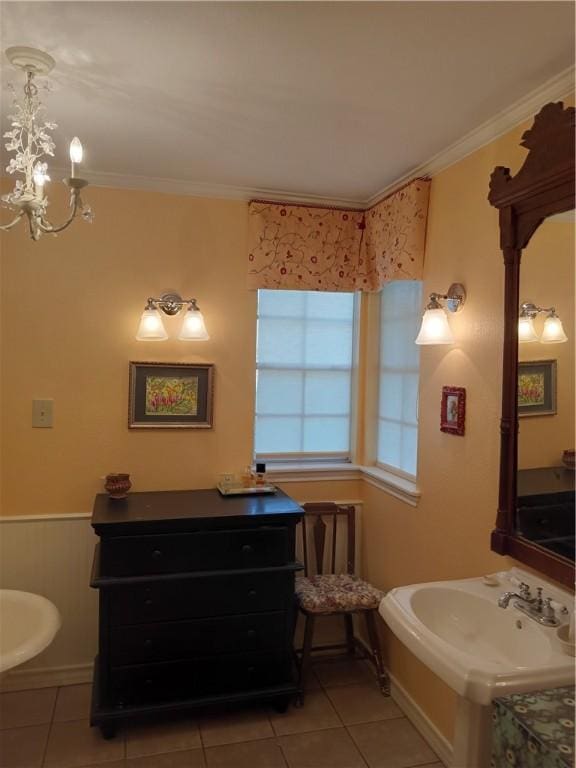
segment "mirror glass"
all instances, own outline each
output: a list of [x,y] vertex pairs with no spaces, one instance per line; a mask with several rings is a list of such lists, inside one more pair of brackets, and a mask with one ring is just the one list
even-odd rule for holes
[[574,502],[575,395],[574,355],[576,338],[574,321],[575,249],[575,214],[570,212],[549,217],[538,228],[522,255],[520,271],[520,305],[535,305],[519,310],[518,413],[519,417],[516,534],[574,562],[575,507]]

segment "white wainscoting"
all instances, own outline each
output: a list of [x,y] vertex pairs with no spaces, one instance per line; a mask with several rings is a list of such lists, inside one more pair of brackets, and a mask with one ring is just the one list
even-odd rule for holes
[[91,527],[89,514],[51,517],[0,517],[0,584],[2,588],[28,591],[45,596],[57,606],[62,618],[62,627],[51,645],[35,658],[4,675],[0,684],[1,690],[14,690],[89,681],[97,645],[98,594],[88,586],[96,538]]
[[[89,585],[95,544],[98,540],[90,525],[90,513],[73,515],[0,517],[0,588],[28,591],[45,596],[57,606],[62,618],[62,627],[51,645],[35,658],[5,674],[0,681],[0,690],[18,690],[86,682],[92,680],[92,667],[97,648],[98,594]],[[357,510],[356,529],[356,558],[357,572],[361,570],[360,546],[361,538],[361,502],[357,500],[344,500],[337,503],[356,505]],[[326,627],[319,630],[318,642],[325,643],[335,634],[334,640],[340,641],[339,625],[326,621]],[[338,546],[337,559],[339,564],[344,562],[343,551]],[[326,550],[330,552],[330,540]],[[301,557],[300,544],[297,553]]]

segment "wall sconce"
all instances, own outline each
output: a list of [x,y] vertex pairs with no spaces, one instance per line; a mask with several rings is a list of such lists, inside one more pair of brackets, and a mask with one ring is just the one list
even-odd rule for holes
[[[524,302],[521,306],[518,324],[518,339],[520,343],[534,342],[539,341],[543,343],[562,343],[568,340],[563,328],[560,318],[556,315],[556,311],[554,307],[546,308],[539,307],[530,302]],[[534,320],[539,313],[548,313],[546,318],[541,336],[539,337],[534,327]]]
[[169,316],[174,316],[186,306],[187,307],[178,337],[179,340],[208,340],[209,336],[206,330],[204,319],[198,307],[195,299],[183,299],[176,293],[163,294],[160,298],[148,298],[146,306],[142,314],[136,336],[136,340],[151,341],[162,341],[168,339],[160,311]]
[[[458,312],[464,304],[466,299],[466,292],[463,284],[455,283],[449,287],[447,294],[431,293],[429,302],[424,313],[420,330],[414,343],[421,345],[454,344],[454,337],[448,321],[445,309],[452,313]],[[441,301],[445,301],[445,307],[442,306]]]

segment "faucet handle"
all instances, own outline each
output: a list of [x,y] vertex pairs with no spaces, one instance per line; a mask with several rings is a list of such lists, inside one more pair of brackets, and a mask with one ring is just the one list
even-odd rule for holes
[[551,602],[551,606],[554,608],[555,612],[563,616],[569,615],[569,609],[563,604],[552,598]]
[[557,618],[552,598],[545,598],[544,603],[544,607],[541,616],[541,623],[546,626],[551,627],[556,627],[560,625],[561,621]]
[[526,583],[521,581],[520,586],[520,593],[523,599],[528,600],[530,600],[532,596],[531,595],[531,591],[530,586]]

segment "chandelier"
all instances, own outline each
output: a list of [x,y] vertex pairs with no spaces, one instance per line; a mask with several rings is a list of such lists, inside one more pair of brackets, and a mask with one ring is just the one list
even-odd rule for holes
[[[46,156],[54,157],[55,144],[50,134],[57,126],[54,122],[46,121],[43,116],[44,107],[39,98],[35,77],[46,75],[54,68],[55,60],[45,52],[32,48],[19,46],[7,48],[6,55],[11,64],[25,73],[24,98],[13,102],[13,113],[7,117],[12,126],[3,134],[6,151],[15,153],[5,170],[10,174],[19,174],[24,178],[17,178],[13,191],[1,197],[2,207],[16,212],[12,222],[0,226],[0,230],[9,231],[23,218],[27,218],[30,237],[36,241],[44,233],[56,234],[66,229],[79,214],[86,221],[92,221],[93,216],[89,207],[82,202],[81,191],[88,185],[87,181],[75,176],[75,164],[82,162],[83,148],[79,139],[75,136],[70,144],[71,176],[63,180],[70,190],[70,211],[67,219],[61,225],[53,225],[46,216],[48,200],[44,192],[45,183],[50,181]],[[14,86],[8,86],[13,93]]]

